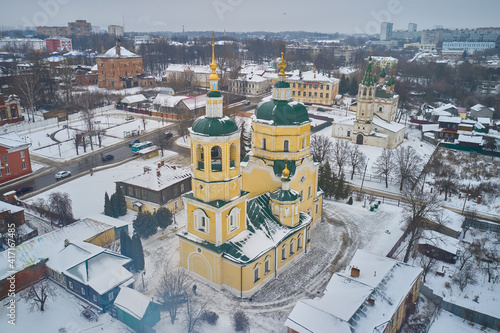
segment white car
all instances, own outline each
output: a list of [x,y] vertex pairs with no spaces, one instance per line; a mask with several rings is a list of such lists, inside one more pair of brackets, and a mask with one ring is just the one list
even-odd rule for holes
[[71,176],[71,172],[69,171],[61,171],[55,174],[56,181],[57,180],[61,179]]

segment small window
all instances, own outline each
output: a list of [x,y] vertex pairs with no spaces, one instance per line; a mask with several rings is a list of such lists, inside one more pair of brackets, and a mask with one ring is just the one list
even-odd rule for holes
[[174,203],[174,209],[176,210],[178,208],[178,204],[177,199]]
[[73,289],[73,285],[72,281],[69,281],[69,288],[72,289]]
[[140,198],[140,196],[141,190],[138,188],[136,188],[135,191],[135,197]]
[[128,187],[128,192],[129,196],[133,196],[133,188],[132,187]]
[[313,96],[312,95],[312,92],[309,92],[309,97]]
[[111,291],[108,295],[108,300],[111,301],[114,299],[114,293],[112,292]]
[[96,302],[97,302],[97,297],[94,293],[93,297],[93,301]]
[[289,142],[288,140],[284,140],[283,146],[283,150],[284,152],[288,152],[289,150]]
[[295,96],[295,91],[292,91],[292,96]]
[[55,276],[55,272],[56,271],[52,270],[51,271],[52,276]]
[[84,295],[85,295],[85,290],[82,286],[81,288],[81,294]]
[[290,256],[294,254],[295,250],[295,243],[293,239],[292,239],[290,243]]
[[5,155],[3,158],[4,162],[7,163],[8,163],[8,156]]
[[10,173],[10,168],[6,168],[5,171],[6,169],[6,175],[9,175]]
[[270,259],[266,259],[265,264],[265,274],[269,273],[270,271]]
[[260,267],[258,267],[254,269],[254,282],[257,282],[260,278]]
[[308,189],[308,198],[311,198],[312,194],[312,185],[310,185]]
[[147,194],[146,190],[142,190],[142,197],[143,199],[147,199]]
[[316,216],[319,212],[319,206],[317,203],[315,208],[316,212]]
[[286,247],[285,244],[282,248],[281,253],[281,259],[282,261],[286,259]]
[[22,151],[20,153],[21,158],[25,158],[25,153],[26,152]]
[[180,189],[181,193],[183,193],[185,188],[184,184],[180,184]]
[[326,93],[326,96],[324,97],[329,98],[329,93]]
[[26,164],[27,163],[22,163],[22,169],[25,170],[27,169]]
[[302,247],[302,243],[303,237],[302,239],[302,234],[299,234],[297,244],[297,251],[301,249]]
[[305,191],[301,190],[300,193],[300,202],[303,202],[303,192]]

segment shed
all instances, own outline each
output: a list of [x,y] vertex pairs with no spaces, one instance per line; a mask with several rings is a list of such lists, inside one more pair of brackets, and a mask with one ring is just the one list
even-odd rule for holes
[[114,303],[117,319],[121,321],[137,332],[150,332],[152,327],[156,325],[160,320],[160,309],[159,304],[153,301],[148,297],[141,293],[133,289],[126,287],[122,287]]
[[143,95],[141,94],[137,94],[135,95],[127,96],[123,98],[120,102],[126,106],[129,107],[137,107],[141,104],[145,102],[147,102],[147,98]]

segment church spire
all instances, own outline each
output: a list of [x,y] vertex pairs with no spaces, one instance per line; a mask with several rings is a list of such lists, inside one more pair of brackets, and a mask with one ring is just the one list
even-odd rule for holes
[[[212,49],[212,61],[210,65],[212,72],[209,77],[209,81],[218,81],[219,79],[219,78],[216,72],[217,66],[217,65],[215,62],[215,57],[214,53],[215,45],[214,41],[215,35],[216,34],[212,33],[212,45],[211,43]],[[218,89],[211,89],[212,91],[216,91]]]
[[367,67],[365,73],[365,75],[362,81],[362,84],[366,86],[371,86],[375,84],[375,78],[373,74],[372,65],[372,59],[371,55],[370,55]]
[[282,50],[281,55],[281,59],[279,63],[278,62],[278,67],[280,70],[279,75],[278,73],[279,80],[280,82],[284,82],[286,77],[284,70],[287,66],[284,60],[284,53]]

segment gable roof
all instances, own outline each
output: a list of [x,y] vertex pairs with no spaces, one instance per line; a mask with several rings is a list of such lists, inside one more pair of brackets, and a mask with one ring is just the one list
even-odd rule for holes
[[21,139],[17,133],[13,132],[9,132],[9,133],[0,134],[0,146],[5,147],[6,149],[14,151],[20,149],[24,149],[28,148],[31,144]]
[[155,191],[160,191],[187,178],[191,177],[191,172],[189,167],[182,168],[173,166],[169,166],[165,164],[165,165],[155,168],[132,177],[121,181],[121,182],[126,184],[149,189]]
[[128,287],[122,287],[120,291],[114,302],[114,305],[123,311],[129,314],[135,318],[141,320],[145,314],[150,302],[152,302],[151,298],[143,294],[136,290],[132,289]]

